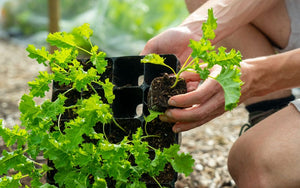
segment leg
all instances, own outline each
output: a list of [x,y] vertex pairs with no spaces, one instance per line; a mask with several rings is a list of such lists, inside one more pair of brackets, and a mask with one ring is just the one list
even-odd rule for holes
[[289,105],[289,106],[270,116],[242,135],[234,144],[229,154],[228,165],[229,170],[238,187],[270,187],[274,188],[279,187],[300,187],[300,114],[293,105]]

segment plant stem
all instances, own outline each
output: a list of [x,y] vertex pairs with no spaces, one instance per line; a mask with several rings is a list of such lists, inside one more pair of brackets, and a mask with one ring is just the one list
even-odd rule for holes
[[72,106],[64,107],[66,109],[70,109],[75,108],[81,106],[79,105],[70,105]]
[[61,134],[63,134],[60,129],[60,122],[62,114],[59,114],[57,126],[58,126],[58,129]]
[[126,132],[126,130],[118,124],[116,120],[114,119],[116,118],[112,118],[113,121],[116,125],[118,127],[125,132]]
[[180,76],[182,72],[187,71],[190,67],[195,61],[195,59],[191,60],[188,64],[188,62],[191,57],[191,55],[189,55],[189,56],[185,62],[182,67],[178,72],[178,73],[174,75],[176,75],[176,79],[174,83],[171,87],[172,88],[174,88],[177,84],[179,80],[179,76]]
[[156,178],[153,176],[152,177],[156,183],[157,183],[160,188],[163,188]]
[[[191,53],[186,60],[182,67],[185,67],[187,63],[191,57]],[[190,63],[189,62],[189,64],[190,64]]]
[[161,137],[157,135],[147,135],[142,137],[140,138],[142,139],[154,137]]
[[81,47],[77,46],[74,46],[80,50],[82,50],[82,51],[87,53],[87,54],[91,55],[93,54],[89,51]]
[[174,84],[170,87],[173,88],[177,85],[177,84],[179,80],[179,77],[181,73],[187,70],[187,67],[184,67],[181,69],[180,70],[176,75],[176,78]]
[[92,49],[93,47],[93,45],[89,37],[88,40],[88,41],[91,47]]
[[[145,129],[144,127],[146,135],[148,136],[149,135],[147,130],[147,126],[148,122],[146,121],[145,125]],[[144,119],[145,119],[145,118],[144,117]]]
[[31,160],[34,164],[39,166],[42,167],[44,165],[33,160]]
[[149,145],[148,146],[149,148],[155,151],[157,150],[157,149]]
[[[95,88],[93,87],[91,83],[88,84],[95,93],[96,95],[97,93],[97,92]],[[100,84],[99,83],[99,85],[100,85]]]
[[29,176],[28,174],[27,175],[23,175],[22,177],[20,177],[19,181],[20,180]]
[[61,94],[64,95],[65,95],[72,90],[74,89],[72,88],[69,89],[63,93]]
[[177,75],[174,69],[168,65],[167,64],[163,64],[170,69],[173,73],[175,75]]
[[107,124],[103,124],[103,127],[102,125],[103,131],[102,129],[103,133],[103,134],[106,140],[108,140],[107,136],[105,132],[105,125]]

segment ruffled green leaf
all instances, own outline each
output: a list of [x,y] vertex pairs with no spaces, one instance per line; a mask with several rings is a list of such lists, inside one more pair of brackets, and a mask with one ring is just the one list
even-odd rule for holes
[[10,147],[11,146],[17,142],[18,144],[18,148],[21,148],[26,142],[27,137],[28,139],[28,135],[25,129],[22,129],[17,125],[14,126],[13,129],[5,128],[5,127],[0,125],[0,135],[4,141],[6,145],[6,146]]
[[36,47],[35,46],[30,44],[26,49],[29,53],[29,55],[28,56],[33,59],[36,59],[39,64],[43,63],[46,67],[47,66],[46,61],[49,61],[51,59],[51,55],[49,53],[46,49],[47,48],[43,47],[40,49],[36,49]]
[[59,94],[57,99],[56,100],[52,102],[49,100],[44,101],[44,102],[41,106],[42,112],[40,116],[44,119],[57,120],[57,116],[60,114],[63,114],[65,110],[64,104],[67,99],[68,98],[61,94]]
[[25,94],[24,94],[21,99],[21,101],[19,105],[19,109],[21,113],[21,117],[23,120],[27,120],[33,122],[35,122],[35,118],[38,116],[41,111],[41,110],[37,105],[36,107],[35,101],[34,101],[32,96]]
[[73,65],[71,65],[69,66],[70,70],[70,73],[69,78],[73,84],[73,88],[77,89],[77,91],[88,90],[87,87],[93,81],[97,81],[99,78],[98,74],[97,76],[97,71],[93,68],[88,69],[88,71],[84,71],[83,68],[83,67],[77,60],[73,60]]
[[225,110],[230,110],[237,106],[238,104],[241,93],[241,86],[243,82],[240,79],[240,71],[238,68],[224,69],[224,67],[221,71],[221,72],[216,78],[216,79],[220,84],[222,87],[224,91],[225,103]]
[[81,35],[79,36],[83,36],[87,38],[88,39],[93,35],[93,31],[90,27],[90,24],[86,23],[84,23],[84,24],[78,27],[74,28],[74,30],[73,30],[75,33]]
[[106,53],[102,52],[103,51],[98,52],[98,46],[93,46],[92,51],[91,49],[92,54],[90,60],[91,58],[91,61],[96,68],[96,69],[98,72],[98,74],[101,74],[105,72],[107,64],[107,60],[105,59],[106,55]]
[[157,54],[153,53],[150,54],[148,54],[143,58],[141,59],[141,63],[149,63],[153,64],[160,65],[167,67],[176,75],[176,73],[173,68],[168,65],[164,63],[165,60],[166,59]]
[[50,33],[47,38],[46,41],[53,46],[55,46],[59,48],[75,48],[77,47],[75,38],[72,34],[64,32],[58,32],[54,33]]
[[166,66],[166,64],[164,62],[165,58],[164,58],[157,54],[151,53],[153,54],[149,54],[147,55],[142,59],[141,60],[142,63],[148,63],[160,65]]
[[78,108],[77,112],[79,116],[85,118],[86,123],[92,126],[96,124],[97,122],[101,122],[105,124],[110,123],[112,119],[112,117],[110,105],[106,104],[105,104],[100,100],[100,96],[96,95],[92,95],[90,98],[79,101],[79,103],[80,107]]
[[176,171],[180,173],[184,173],[187,176],[189,176],[192,171],[193,173],[193,168],[192,168],[194,164],[194,160],[190,154],[180,153],[179,154],[180,147],[179,149],[179,145],[173,145],[168,148],[164,149],[164,152],[166,156],[168,161],[170,162],[175,170]]
[[13,177],[5,176],[0,178],[0,187],[7,188],[11,188],[22,187],[22,183],[21,185],[20,181],[22,178],[23,177],[21,173],[20,172],[14,175],[11,176]]
[[114,98],[115,100],[115,96],[113,92],[114,84],[111,83],[108,78],[105,81],[105,83],[101,83],[101,85],[104,90],[105,97],[110,105],[111,103],[112,105]]
[[38,77],[33,81],[28,82],[28,84],[31,88],[30,89],[30,94],[35,97],[44,97],[46,91],[49,91],[49,85],[52,81],[54,77],[53,74],[50,74],[46,71],[40,71]]
[[215,34],[214,31],[217,27],[217,21],[216,23],[217,19],[214,17],[213,12],[213,11],[214,10],[210,9],[208,11],[208,17],[207,21],[202,24],[203,38],[208,39],[213,39],[215,38]]

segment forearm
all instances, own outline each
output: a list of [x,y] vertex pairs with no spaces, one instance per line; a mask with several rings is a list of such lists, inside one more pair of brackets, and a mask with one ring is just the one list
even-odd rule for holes
[[[260,14],[276,5],[279,0],[244,0],[209,0],[197,9],[184,20],[181,26],[188,27],[192,33],[194,33],[201,37],[201,28],[202,24],[207,18],[207,10],[213,7],[214,14],[217,19],[218,27],[216,31],[216,39],[212,42],[216,43],[232,33],[237,29],[242,26],[249,23]],[[197,6],[204,2],[200,0],[194,2],[186,0],[187,6],[189,10],[192,10],[191,6]]]
[[298,87],[300,86],[300,48],[295,50],[280,54],[274,55],[252,59],[248,59],[241,63],[241,69],[242,75],[241,79],[246,83],[242,87],[242,97],[241,101],[251,97],[259,96],[263,96],[272,92],[287,89]]
[[208,1],[206,0],[185,0],[185,3],[189,12],[190,13],[192,13],[193,12],[205,3]]

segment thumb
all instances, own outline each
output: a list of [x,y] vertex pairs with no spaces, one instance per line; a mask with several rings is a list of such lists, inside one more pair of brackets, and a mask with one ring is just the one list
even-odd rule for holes
[[149,40],[144,47],[145,48],[141,51],[140,55],[146,55],[152,53],[159,53],[158,50],[157,42],[155,42],[155,41],[153,38]]

